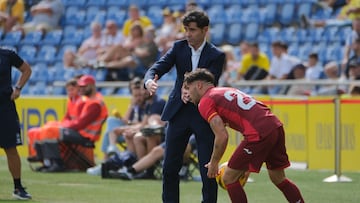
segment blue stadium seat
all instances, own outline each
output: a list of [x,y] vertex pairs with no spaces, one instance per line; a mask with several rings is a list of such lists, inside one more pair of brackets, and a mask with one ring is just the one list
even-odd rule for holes
[[264,12],[263,16],[264,16],[263,18],[264,24],[269,26],[273,25],[276,19],[277,11],[277,5],[273,3],[269,3],[265,5],[264,9],[263,13]]
[[110,6],[116,6],[120,8],[127,9],[130,3],[129,0],[107,0],[106,5],[107,3],[108,8]]
[[57,81],[65,81],[65,76],[64,78],[65,73],[65,69],[62,63],[63,62],[58,62],[54,64],[53,67],[55,71],[55,75],[54,80]]
[[297,42],[298,39],[296,35],[296,29],[293,27],[287,27],[283,28],[280,32],[280,36],[281,35],[283,40],[281,40],[287,43]]
[[227,31],[227,42],[233,45],[238,45],[242,39],[242,35],[243,25],[239,23],[229,24]]
[[215,45],[219,45],[223,43],[224,41],[226,25],[225,23],[220,23],[216,24],[212,24],[210,28],[210,36],[211,42],[215,44]]
[[50,31],[46,33],[42,41],[41,40],[41,44],[55,45],[59,45],[61,41],[63,33],[63,31],[61,30],[53,30],[55,31]]
[[159,6],[150,6],[147,11],[147,16],[149,17],[153,24],[156,28],[160,27],[163,23],[163,19],[162,8]]
[[39,31],[31,31],[33,32],[28,32],[21,41],[21,44],[26,45],[38,45],[38,44],[41,40],[43,36],[43,32]]
[[244,39],[247,41],[253,42],[256,41],[256,40],[258,36],[259,24],[257,23],[250,23],[246,25],[246,28],[244,34]]
[[64,6],[66,7],[73,6],[84,7],[86,5],[86,1],[88,0],[62,0]]
[[313,48],[313,44],[311,43],[307,43],[299,45],[298,53],[297,57],[303,61],[306,61],[308,59],[308,55],[312,52]]
[[326,50],[326,54],[325,58],[327,62],[332,61],[334,61],[341,62],[341,61],[343,57],[343,47],[339,44],[334,44],[329,46],[328,46]]
[[37,48],[33,45],[24,45],[19,48],[19,53],[18,51],[19,57],[20,55],[23,59],[24,60],[30,64],[34,63],[35,54],[37,53]]
[[66,91],[64,87],[54,86],[52,90],[52,95],[65,95],[66,93]]
[[63,38],[61,42],[62,45],[67,45],[67,44],[79,46],[83,41],[84,40],[83,36],[83,32],[81,30],[77,30],[73,32],[65,32]]
[[299,47],[297,43],[291,43],[288,47],[288,54],[292,56],[298,56],[298,53]]
[[309,42],[317,43],[323,40],[324,40],[324,28],[320,27],[316,28],[314,28],[309,30]]
[[147,9],[148,5],[148,0],[131,0],[128,2],[132,5],[136,5],[141,9]]
[[48,90],[46,82],[40,81],[39,81],[37,82],[33,85],[29,86],[29,94],[34,95],[46,95],[48,93],[47,88]]
[[220,5],[212,5],[207,11],[207,13],[210,19],[210,23],[212,24],[221,23],[225,23],[227,22],[225,10],[224,6]]
[[243,10],[242,19],[242,23],[260,23],[261,18],[260,17],[260,10],[258,6],[257,5],[253,5]]
[[84,22],[85,22],[85,18],[86,14],[84,10],[81,10],[84,8],[72,7],[68,7],[66,10],[64,19],[65,23],[65,25],[70,25],[83,26]]
[[284,26],[286,26],[290,25],[293,21],[294,14],[295,10],[295,4],[289,3],[285,3],[287,4],[282,5],[279,18],[279,22]]
[[242,21],[242,15],[243,11],[241,6],[239,5],[235,5],[230,7],[225,11],[226,15],[226,22],[229,24],[237,23],[241,23]]
[[39,82],[45,82],[45,84],[48,80],[48,68],[47,64],[43,63],[37,63],[33,65],[32,66],[32,74],[30,78],[30,83],[33,84]]
[[87,25],[91,24],[91,22],[96,21],[103,25],[105,24],[106,18],[106,12],[104,10],[100,10],[98,7],[94,6],[91,6],[93,7],[89,7],[86,11],[86,14],[84,24]]
[[106,0],[87,0],[86,6],[89,7],[94,6],[103,8],[104,6],[105,8],[106,2],[107,4]]
[[297,19],[299,20],[302,15],[309,17],[311,16],[312,12],[312,3],[308,3],[302,2],[302,3],[298,5],[297,14]]
[[[208,2],[210,1],[209,5],[212,5],[221,4],[225,7],[227,7],[231,5],[232,6],[235,4],[231,4],[231,0],[202,0],[203,2],[207,1]],[[201,6],[201,3],[200,4]]]
[[168,6],[168,0],[158,0],[154,1],[150,1],[152,2],[148,5],[151,6],[159,6],[163,8],[164,8]]
[[116,6],[111,6],[109,7],[108,7],[106,15],[107,15],[106,18],[108,20],[115,20],[118,26],[123,26],[124,23],[127,17],[127,11],[125,9],[121,9]]
[[57,55],[56,53],[55,61],[61,61],[63,60],[63,56],[65,52],[65,51],[69,50],[74,52],[75,54],[77,51],[77,46],[72,44],[66,44],[59,48]]
[[55,57],[57,52],[57,48],[55,46],[51,45],[44,45],[40,47],[38,52],[36,56],[36,62],[41,62],[49,64],[51,64],[55,62]]
[[14,32],[9,32],[5,34],[4,38],[1,40],[0,44],[2,45],[6,45],[17,46],[19,44],[22,37],[22,35],[21,31],[12,31]]
[[332,26],[330,27],[326,27],[324,31],[324,37],[325,41],[330,42],[328,43],[336,42],[340,42],[342,38],[339,34],[339,27],[337,26]]

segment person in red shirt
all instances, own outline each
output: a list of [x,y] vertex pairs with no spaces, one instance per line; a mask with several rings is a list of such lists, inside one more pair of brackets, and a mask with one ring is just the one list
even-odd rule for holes
[[228,141],[228,134],[226,126],[238,131],[244,136],[244,138],[232,155],[225,170],[223,177],[228,193],[232,202],[238,202],[247,203],[247,198],[243,188],[238,181],[240,177],[244,176],[246,171],[255,172],[259,172],[263,162],[265,162],[267,167],[270,179],[283,193],[288,201],[294,203],[300,203],[304,202],[303,198],[298,187],[285,176],[284,169],[290,166],[285,145],[285,135],[282,123],[271,111],[268,107],[259,101],[239,90],[231,87],[215,87],[214,78],[211,72],[200,68],[192,72],[185,74],[183,90],[186,95],[198,108],[202,117],[209,122],[211,128],[215,135],[213,151],[210,161],[204,166],[208,168],[208,178],[215,178],[218,174],[218,169],[219,163],[225,151]]

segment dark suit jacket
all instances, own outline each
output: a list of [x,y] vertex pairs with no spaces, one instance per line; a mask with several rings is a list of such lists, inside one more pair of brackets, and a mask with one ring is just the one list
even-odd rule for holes
[[[175,65],[177,76],[174,87],[169,97],[162,114],[162,120],[168,121],[172,118],[184,103],[181,99],[181,90],[185,73],[192,71],[191,53],[191,49],[188,44],[187,40],[182,40],[174,43],[173,47],[150,68],[145,74],[144,81],[146,81],[149,79],[153,79],[156,73],[160,78],[165,74],[171,70]],[[199,60],[198,67],[205,68],[212,72],[214,74],[216,83],[218,81],[221,75],[224,66],[225,60],[225,54],[215,46],[207,42],[206,43],[203,49]]]

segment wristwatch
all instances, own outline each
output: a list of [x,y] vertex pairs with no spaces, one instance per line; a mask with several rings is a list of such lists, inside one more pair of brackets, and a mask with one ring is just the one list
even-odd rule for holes
[[22,89],[22,87],[17,85],[16,84],[15,89],[20,90]]

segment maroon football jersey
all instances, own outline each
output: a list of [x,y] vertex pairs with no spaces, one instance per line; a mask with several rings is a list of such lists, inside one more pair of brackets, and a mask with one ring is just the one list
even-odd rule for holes
[[209,122],[215,115],[219,115],[227,126],[242,133],[245,138],[249,141],[257,141],[271,133],[275,129],[282,125],[280,121],[271,111],[268,107],[259,101],[256,100],[252,97],[237,89],[229,87],[214,87],[209,89],[201,99],[198,106],[201,116]]

